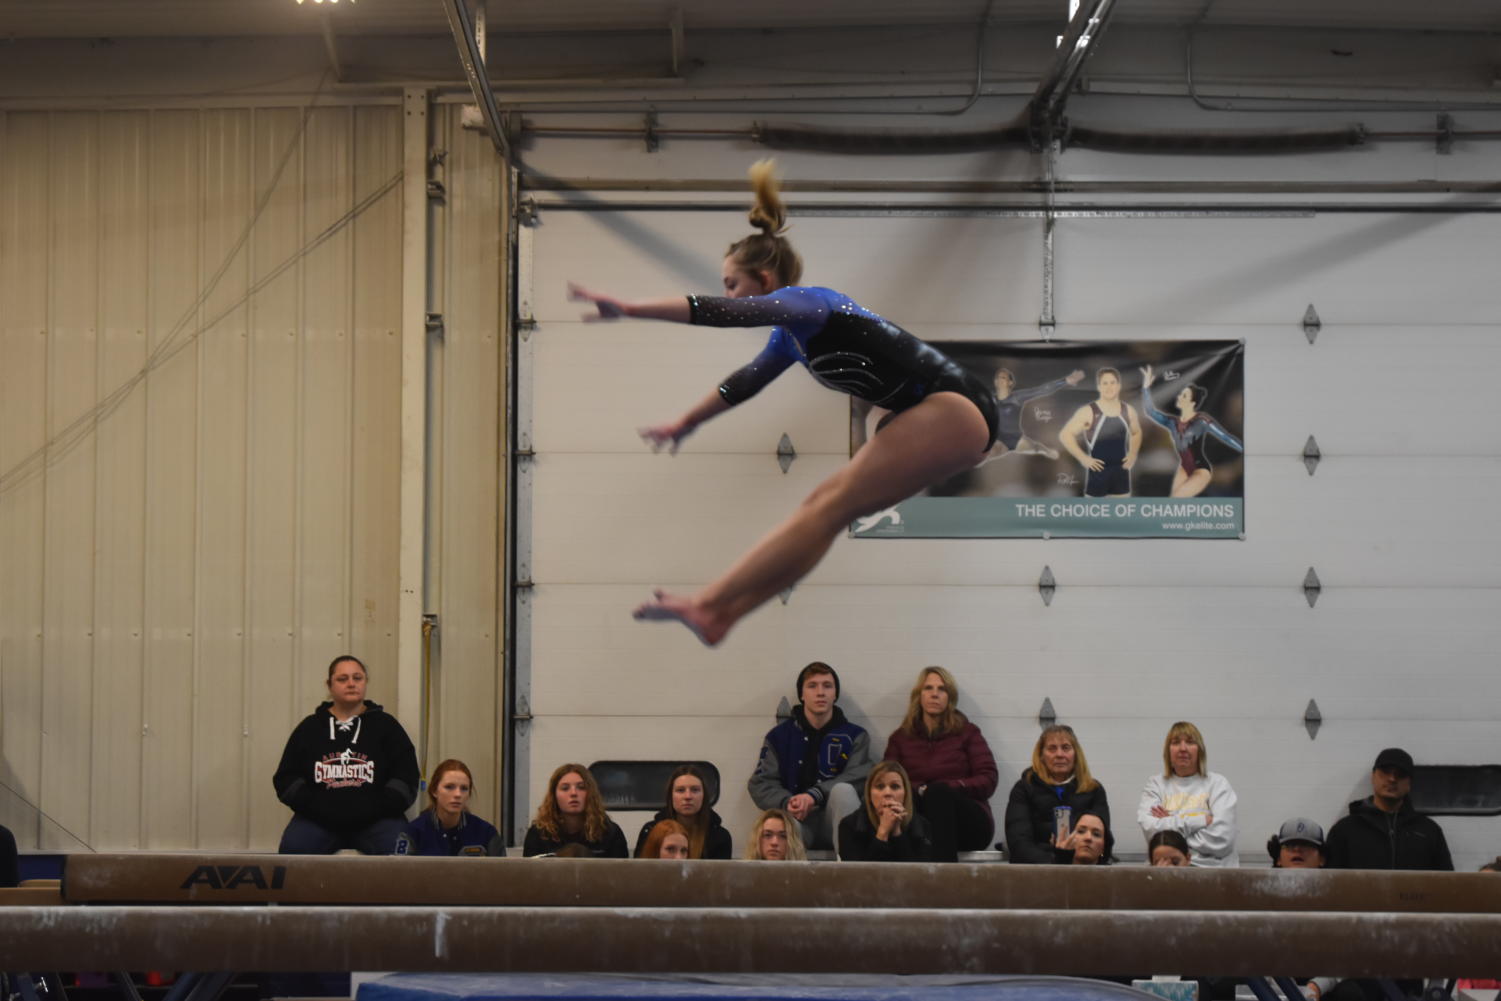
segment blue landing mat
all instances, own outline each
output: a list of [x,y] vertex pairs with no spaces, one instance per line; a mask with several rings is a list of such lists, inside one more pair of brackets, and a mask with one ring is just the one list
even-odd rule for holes
[[662,976],[539,974],[398,974],[362,984],[355,1001],[526,1001],[530,999],[566,999],[570,1001],[643,1001],[648,998],[669,1001],[1136,1001],[1153,996],[1130,987],[1101,981],[1061,977],[907,977],[859,975],[786,975]]

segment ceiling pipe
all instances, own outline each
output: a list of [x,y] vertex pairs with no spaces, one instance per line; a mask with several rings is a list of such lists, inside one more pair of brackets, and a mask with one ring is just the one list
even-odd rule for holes
[[1090,0],[1086,5],[1081,5],[1061,39],[1052,61],[1034,93],[1029,106],[1029,129],[1034,149],[1041,150],[1051,144],[1062,132],[1067,99],[1080,78],[1085,64],[1096,48],[1113,8],[1114,0]]
[[462,66],[488,132],[497,151],[507,163],[513,162],[513,155],[502,124],[500,115],[486,71],[482,51],[476,35],[475,25],[465,0],[443,0]]

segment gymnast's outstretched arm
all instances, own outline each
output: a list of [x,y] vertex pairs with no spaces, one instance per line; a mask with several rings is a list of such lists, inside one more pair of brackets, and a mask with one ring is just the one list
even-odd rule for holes
[[1227,430],[1215,419],[1207,415],[1203,415],[1207,432],[1227,446],[1239,452],[1244,453],[1244,446],[1240,439]]

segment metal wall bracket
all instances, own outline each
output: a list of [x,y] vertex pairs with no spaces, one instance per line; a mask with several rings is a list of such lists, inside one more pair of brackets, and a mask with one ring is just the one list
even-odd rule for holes
[[658,151],[660,146],[660,140],[656,130],[659,123],[657,112],[653,109],[648,109],[644,116],[644,130],[643,135],[645,151],[650,154]]
[[533,717],[530,710],[529,701],[525,694],[518,694],[515,704],[515,710],[512,715],[512,720],[515,724],[518,733],[525,733]]
[[794,446],[788,434],[784,433],[779,441],[776,452],[777,460],[783,473],[787,473],[797,456]]
[[446,198],[446,188],[442,180],[430,179],[426,183],[426,190],[428,198],[431,200],[441,201]]
[[794,590],[794,587],[789,587],[779,592],[778,596],[782,605],[787,605],[790,601],[790,599]]
[[1440,113],[1437,117],[1437,133],[1435,141],[1435,150],[1437,154],[1448,155],[1452,153],[1454,142],[1454,123],[1452,115],[1445,113]]
[[1313,567],[1309,567],[1302,584],[1306,599],[1310,608],[1314,607],[1321,593],[1322,587],[1321,582]]
[[1314,700],[1310,699],[1303,717],[1305,727],[1311,740],[1315,738],[1323,720],[1321,713]]
[[430,331],[441,331],[444,326],[444,314],[436,312],[427,312],[424,319],[425,327]]
[[1057,586],[1055,578],[1049,566],[1045,566],[1038,581],[1038,589],[1045,606],[1050,607]]
[[1310,435],[1305,444],[1301,456],[1309,476],[1313,475],[1322,458],[1321,452],[1314,436]]
[[1054,724],[1057,720],[1057,715],[1049,697],[1045,697],[1038,715],[1038,720],[1040,727],[1045,728]]
[[1314,344],[1322,326],[1321,320],[1313,304],[1309,303],[1302,320],[1302,326],[1309,343]]
[[538,207],[534,198],[528,196],[518,200],[516,207],[516,218],[519,225],[533,228],[539,224]]

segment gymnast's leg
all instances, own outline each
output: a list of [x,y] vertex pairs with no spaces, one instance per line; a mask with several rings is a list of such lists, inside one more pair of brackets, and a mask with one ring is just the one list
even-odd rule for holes
[[635,610],[637,619],[675,619],[690,627],[707,646],[717,645],[740,618],[808,573],[854,518],[889,507],[930,485],[973,467],[984,457],[990,429],[976,404],[959,393],[939,392],[894,417],[845,466],[813,490],[796,511],[764,537],[719,578],[692,596],[682,597],[656,591],[656,599]]
[[1191,473],[1186,473],[1180,468],[1175,475],[1171,496],[1177,498],[1195,497],[1202,493],[1209,484],[1212,477],[1210,470],[1203,468],[1196,469]]

